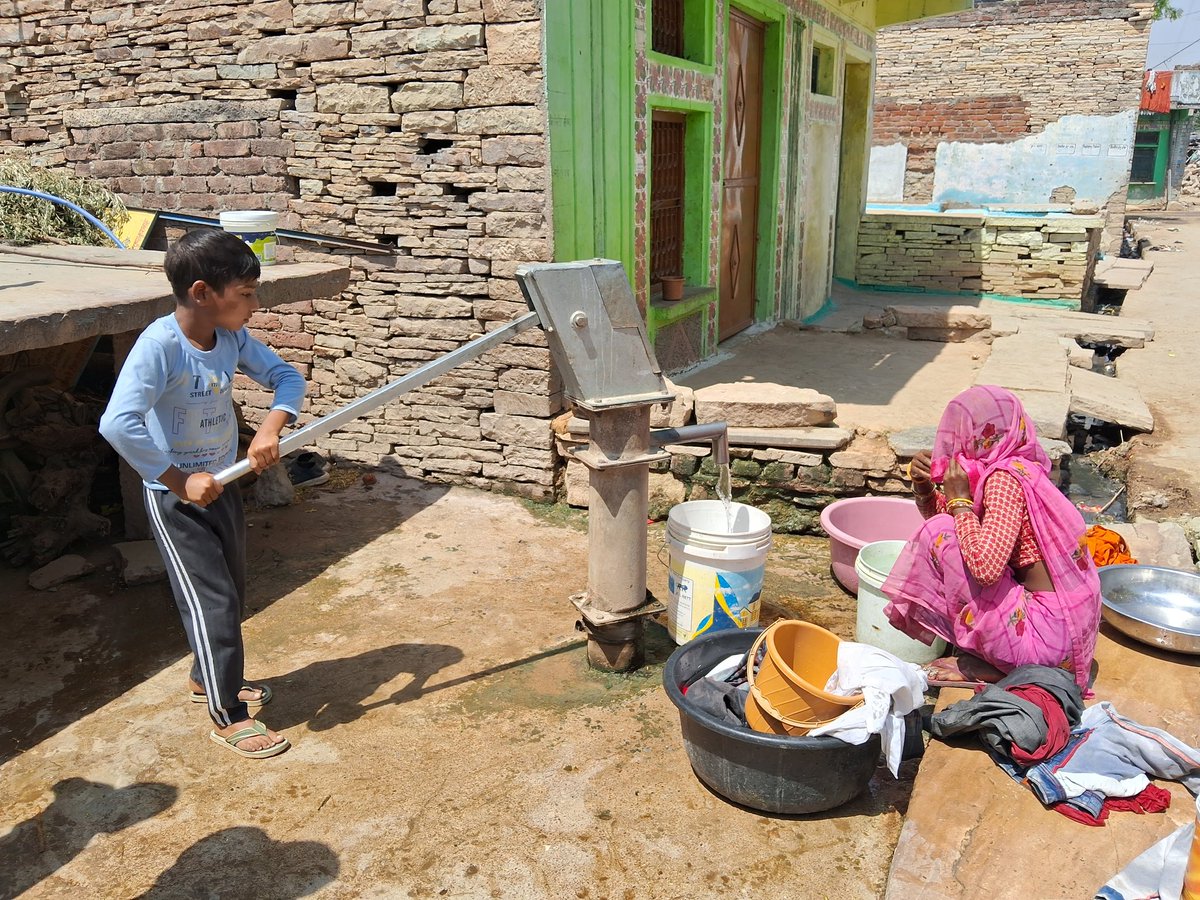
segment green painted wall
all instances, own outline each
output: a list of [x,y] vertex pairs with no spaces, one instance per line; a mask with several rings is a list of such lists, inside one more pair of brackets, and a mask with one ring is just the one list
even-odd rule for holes
[[634,269],[634,73],[633,46],[634,21],[632,0],[546,0],[546,61],[555,259],[561,261],[599,257],[620,260],[631,275]]

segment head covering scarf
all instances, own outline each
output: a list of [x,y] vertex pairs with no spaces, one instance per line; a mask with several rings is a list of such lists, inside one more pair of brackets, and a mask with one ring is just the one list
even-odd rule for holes
[[1014,475],[1023,490],[1031,526],[1071,632],[1072,647],[1071,666],[1078,684],[1086,690],[1097,636],[1100,613],[1099,578],[1086,544],[1086,526],[1078,510],[1049,479],[1050,460],[1038,441],[1035,426],[1025,412],[1019,399],[1011,392],[997,386],[977,385],[956,396],[948,405],[939,424],[932,453],[931,474],[934,481],[941,483],[952,459],[956,459],[967,475],[977,515],[982,515],[983,486],[991,473],[1002,470]]

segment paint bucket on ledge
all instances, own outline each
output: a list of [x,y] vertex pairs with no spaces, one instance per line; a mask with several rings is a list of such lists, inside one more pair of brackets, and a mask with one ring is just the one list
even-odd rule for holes
[[219,219],[222,229],[239,237],[250,247],[262,266],[273,265],[276,260],[278,213],[271,211],[248,210],[220,212]]
[[772,542],[771,519],[765,512],[741,503],[731,503],[728,520],[725,506],[719,499],[678,503],[668,514],[666,534],[669,556],[667,627],[670,637],[680,645],[703,633],[728,628],[757,627],[766,557]]
[[945,642],[939,638],[930,646],[912,638],[892,626],[884,612],[888,599],[881,588],[906,545],[906,541],[888,540],[869,543],[862,547],[855,563],[855,571],[858,577],[856,629],[855,635],[857,642],[874,646],[887,651],[904,661],[920,664],[930,663],[945,654]]

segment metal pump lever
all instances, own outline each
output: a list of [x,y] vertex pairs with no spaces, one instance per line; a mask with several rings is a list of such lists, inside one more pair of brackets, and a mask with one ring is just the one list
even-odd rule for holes
[[[540,324],[539,315],[535,312],[529,312],[497,329],[481,336],[393,381],[380,387],[343,407],[282,437],[279,443],[280,457],[330,433],[409,391],[422,386],[437,377],[499,345],[523,331]],[[215,479],[225,486],[252,471],[249,461],[244,459],[216,474]]]

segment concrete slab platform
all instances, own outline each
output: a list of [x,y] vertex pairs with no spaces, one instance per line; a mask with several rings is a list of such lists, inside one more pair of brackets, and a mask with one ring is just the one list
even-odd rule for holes
[[[1166,814],[1113,813],[1103,829],[1084,826],[1043,807],[1028,788],[1015,782],[995,766],[977,741],[931,742],[922,761],[889,876],[886,900],[974,900],[985,897],[1001,900],[1076,900],[1090,896],[1122,867],[1160,839],[1194,818],[1194,803],[1185,788],[1172,782],[1155,782],[1170,790],[1174,800]],[[1200,745],[1200,729],[1193,711],[1200,707],[1200,658],[1163,653],[1132,641],[1104,625],[1097,649],[1096,700],[1110,700],[1118,711],[1143,724],[1163,728],[1189,744]],[[970,696],[967,691],[943,691],[939,706]]]
[[[0,248],[0,355],[62,345],[105,334],[119,334],[139,330],[174,308],[173,294],[162,270],[163,252],[90,247],[40,247]],[[258,295],[262,308],[341,294],[350,281],[348,267],[326,263],[285,263],[263,268]]]

